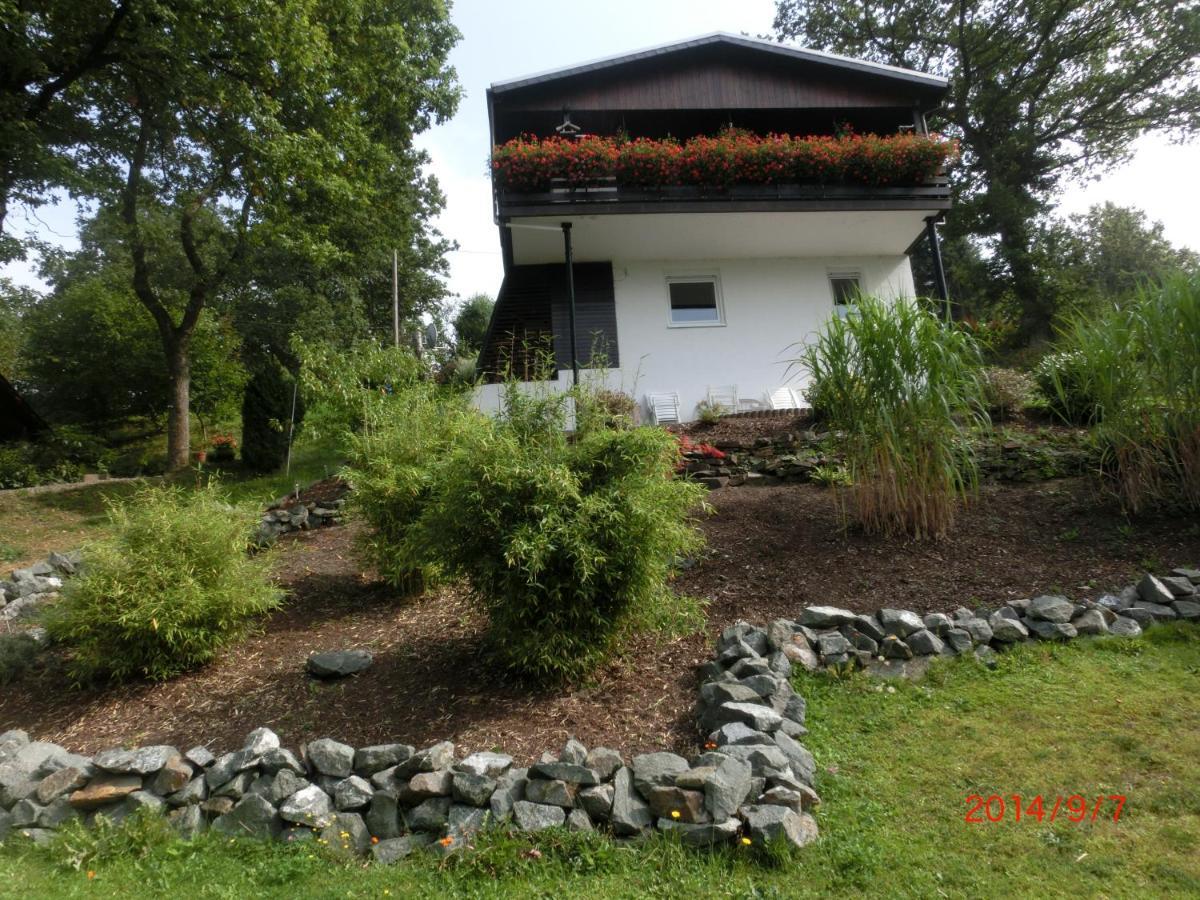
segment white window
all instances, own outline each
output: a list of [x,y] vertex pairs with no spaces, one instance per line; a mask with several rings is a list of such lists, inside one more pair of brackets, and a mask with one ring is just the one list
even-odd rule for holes
[[691,327],[724,325],[719,282],[715,275],[684,276],[667,276],[669,304],[669,324],[674,327]]
[[833,300],[835,314],[840,317],[844,317],[850,314],[855,310],[858,298],[861,292],[861,274],[857,272],[829,272],[829,279]]

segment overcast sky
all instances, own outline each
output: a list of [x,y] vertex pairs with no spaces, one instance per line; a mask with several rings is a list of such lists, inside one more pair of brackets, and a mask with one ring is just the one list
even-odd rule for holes
[[[456,0],[452,15],[464,38],[450,55],[466,94],[455,118],[420,137],[448,201],[437,226],[461,248],[450,256],[449,290],[463,298],[477,292],[496,295],[502,276],[498,237],[492,218],[487,163],[489,144],[485,91],[492,82],[716,31],[759,35],[769,33],[774,14],[773,0],[614,0],[593,4],[545,0]],[[1200,177],[1196,176],[1200,145],[1176,146],[1153,134],[1139,141],[1132,162],[1086,185],[1070,185],[1061,197],[1061,212],[1083,212],[1089,205],[1107,200],[1144,209],[1152,219],[1161,220],[1171,241],[1200,251]],[[14,209],[7,227],[18,232],[33,230],[38,236],[70,246],[74,244],[74,207],[63,204],[41,209],[36,218],[26,218]],[[39,285],[30,263],[14,263],[0,271],[22,283]]]

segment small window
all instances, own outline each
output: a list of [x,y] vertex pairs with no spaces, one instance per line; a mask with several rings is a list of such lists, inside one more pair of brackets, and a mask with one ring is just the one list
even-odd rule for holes
[[668,286],[670,306],[670,325],[675,326],[701,326],[722,324],[718,285],[716,277],[668,277]]
[[830,273],[829,278],[833,297],[835,314],[843,318],[855,310],[858,298],[861,292],[861,277],[859,273],[845,272],[841,273]]

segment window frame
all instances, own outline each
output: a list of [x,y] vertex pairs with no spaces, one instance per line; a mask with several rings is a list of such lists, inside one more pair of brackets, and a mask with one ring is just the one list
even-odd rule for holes
[[[664,286],[666,297],[667,327],[672,328],[705,328],[726,326],[722,287],[719,273],[712,271],[690,272],[669,272],[664,275]],[[682,284],[695,283],[707,283],[713,286],[716,316],[716,321],[676,322],[673,317],[674,309],[671,296],[671,285],[678,283]]]
[[857,309],[857,303],[839,303],[835,281],[842,281],[853,280],[857,286],[859,293],[863,293],[863,276],[861,270],[842,269],[829,269],[827,273],[827,282],[829,286],[834,316],[845,317],[853,314]]

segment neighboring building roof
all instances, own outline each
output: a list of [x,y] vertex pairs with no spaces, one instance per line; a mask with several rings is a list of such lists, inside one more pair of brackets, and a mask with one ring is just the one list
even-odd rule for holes
[[0,440],[22,440],[49,429],[45,421],[23,400],[9,381],[0,373]]
[[902,68],[805,48],[797,47],[720,32],[716,32],[702,36],[590,61],[566,67],[493,83],[489,90],[497,94],[580,75],[596,72],[630,63],[703,47],[722,44],[778,55],[783,58],[838,68],[859,74],[885,78],[928,89],[944,92],[949,82],[942,77]]

